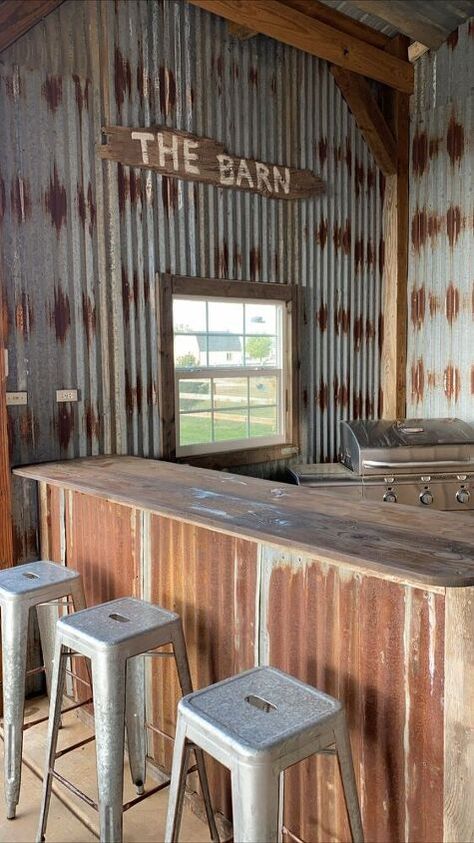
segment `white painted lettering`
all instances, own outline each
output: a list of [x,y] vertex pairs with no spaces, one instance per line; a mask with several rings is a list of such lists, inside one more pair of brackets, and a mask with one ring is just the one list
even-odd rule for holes
[[234,161],[230,156],[226,155],[217,155],[218,164],[219,164],[220,183],[223,185],[234,185],[235,181],[234,166]]
[[142,161],[145,165],[149,163],[148,146],[148,142],[154,140],[154,136],[152,133],[143,131],[132,131],[131,138],[135,140],[139,140],[141,145]]
[[243,179],[247,180],[249,187],[253,188],[254,184],[247,164],[245,159],[241,159],[239,165],[236,183],[239,187],[241,186]]
[[289,168],[284,168],[284,177],[277,166],[273,166],[274,190],[278,194],[280,186],[285,194],[289,194],[290,190],[290,173]]
[[191,161],[198,160],[198,154],[191,152],[191,149],[199,149],[199,144],[195,142],[186,139],[183,141],[183,145],[184,167],[186,172],[190,174],[196,175],[200,175],[200,170],[197,166],[192,164]]
[[257,189],[262,190],[265,188],[266,191],[271,194],[273,192],[271,184],[269,180],[269,169],[266,165],[261,162],[255,162],[256,169],[257,181]]
[[159,158],[159,167],[166,167],[165,156],[170,155],[173,161],[173,168],[176,172],[179,168],[178,153],[178,138],[175,134],[171,139],[171,146],[166,146],[163,133],[159,132],[157,135]]

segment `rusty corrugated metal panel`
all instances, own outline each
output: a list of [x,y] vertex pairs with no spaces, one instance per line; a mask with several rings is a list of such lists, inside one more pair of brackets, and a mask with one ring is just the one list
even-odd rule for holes
[[[192,677],[195,687],[200,688],[255,665],[257,570],[257,543],[151,515],[149,520],[147,566],[144,572],[144,593],[147,598],[179,613],[183,621]],[[177,700],[180,695],[175,666],[171,659],[160,660],[154,664],[151,691],[151,722],[167,734],[174,735]],[[230,794],[228,773],[210,758],[208,766],[214,807],[230,817]],[[153,754],[167,770],[171,769],[172,743],[154,734]]]
[[[229,36],[225,22],[183,2],[66,3],[3,55],[0,127],[4,192],[2,230],[5,238],[10,325],[10,388],[28,388],[30,407],[11,410],[15,464],[106,451],[159,456],[155,271],[296,283],[304,289],[306,323],[301,398],[304,459],[333,460],[338,450],[336,423],[341,416],[376,415],[379,392],[381,198],[380,178],[325,63],[264,37],[242,42]],[[95,149],[103,122],[162,123],[222,139],[233,152],[315,169],[328,179],[329,191],[322,201],[278,203],[257,196],[170,180],[148,172],[99,162]],[[82,394],[78,406],[54,404],[56,386],[77,386]]]
[[[444,596],[354,572],[350,573],[300,555],[264,548],[262,557],[261,632],[260,662],[275,665],[341,699],[346,705],[366,839],[381,841],[443,840],[443,714]],[[318,758],[292,769],[287,776],[285,825],[302,839],[323,843],[350,839],[335,759]],[[281,625],[281,617],[291,621]]]
[[140,532],[141,516],[137,510],[78,493],[67,491],[65,503],[65,539],[67,564],[81,573],[88,606],[125,596],[140,596],[141,592],[140,561],[141,557],[141,536]]
[[458,416],[469,421],[474,421],[474,354],[472,338],[474,323],[474,291],[472,274],[474,233],[474,101],[472,83],[472,68],[474,64],[474,28],[472,20],[456,31],[454,37],[436,53],[422,58],[417,64],[417,92],[412,117],[410,219],[408,370],[408,414],[414,416]]

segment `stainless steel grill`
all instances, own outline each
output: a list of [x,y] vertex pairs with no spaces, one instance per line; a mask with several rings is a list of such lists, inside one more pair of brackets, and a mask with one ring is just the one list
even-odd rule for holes
[[455,418],[440,419],[416,419],[399,421],[371,420],[341,421],[340,425],[341,441],[340,463],[332,465],[299,465],[292,469],[293,476],[300,485],[307,485],[340,495],[392,503],[400,503],[443,510],[474,510],[474,426]]

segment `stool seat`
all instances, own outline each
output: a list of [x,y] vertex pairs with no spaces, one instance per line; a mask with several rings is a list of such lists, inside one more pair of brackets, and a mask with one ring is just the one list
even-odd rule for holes
[[310,740],[315,729],[319,730],[322,724],[343,709],[339,701],[275,668],[256,668],[222,681],[185,697],[179,703],[180,711],[186,710],[188,718],[196,727],[205,723],[206,735],[213,735],[223,745],[227,744],[235,752],[243,756],[277,753],[281,756],[281,744],[285,744],[285,752],[292,750],[294,740],[299,745],[306,744]]
[[190,750],[198,746],[230,770],[231,778],[234,840],[240,843],[275,843],[281,840],[283,777],[286,769],[318,752],[337,754],[353,843],[363,843],[363,834],[349,739],[343,707],[339,701],[287,674],[273,667],[258,667],[185,696],[178,704],[178,715],[165,837],[165,843],[177,843],[182,813],[185,779]]
[[[59,564],[48,561],[37,561],[2,570],[0,574],[0,600],[23,600],[30,595],[35,603],[43,596],[40,592],[48,592],[58,586],[62,588],[65,583],[80,579],[80,574]],[[65,594],[63,589],[60,596]]]
[[[158,630],[164,641],[167,637],[167,629],[169,625],[179,622],[179,615],[136,598],[126,597],[104,603],[65,617],[58,621],[57,630],[61,632],[66,645],[69,641],[73,647],[80,642],[82,651],[86,656],[88,651],[109,650],[126,647],[129,654],[145,652],[149,648],[156,647],[156,637]],[[150,638],[150,644],[146,636]]]

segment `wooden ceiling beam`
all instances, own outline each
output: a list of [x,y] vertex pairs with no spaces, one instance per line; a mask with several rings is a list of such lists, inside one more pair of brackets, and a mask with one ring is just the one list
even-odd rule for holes
[[339,67],[331,65],[331,72],[347,103],[363,136],[369,147],[377,165],[386,176],[397,174],[397,149],[395,139],[370,88],[369,84],[365,78]]
[[277,0],[189,0],[192,4],[224,18],[282,42],[336,65],[380,82],[402,92],[413,93],[413,67],[408,61],[403,60],[324,23],[309,17]]
[[259,34],[254,30],[252,30],[245,26],[240,25],[229,21],[228,26],[228,30],[229,34],[238,39],[242,41],[248,40],[254,37]]
[[408,52],[410,62],[414,62],[421,58],[425,53],[429,51],[429,47],[415,40],[409,47]]
[[4,0],[0,4],[0,52],[4,50],[61,4],[62,0],[20,0]]
[[352,36],[383,50],[391,38],[367,25],[348,16],[331,7],[325,5],[317,0],[284,0],[286,5],[301,12],[309,17],[332,26],[340,31]]
[[426,15],[420,18],[412,4],[406,0],[352,0],[352,5],[360,10],[373,15],[394,27],[413,40],[426,44],[429,48],[438,49],[449,34],[433,21],[428,19]]

